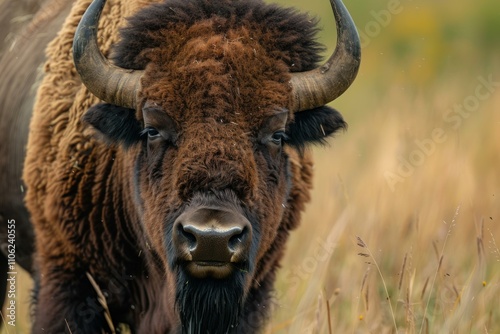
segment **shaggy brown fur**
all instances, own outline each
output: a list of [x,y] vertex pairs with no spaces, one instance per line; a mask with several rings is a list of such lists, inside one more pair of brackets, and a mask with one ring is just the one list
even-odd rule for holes
[[[96,333],[109,330],[102,307],[86,275],[90,273],[105,292],[113,323],[125,322],[138,333],[197,332],[198,325],[212,333],[259,331],[267,315],[271,289],[289,232],[297,226],[311,187],[312,161],[304,144],[322,139],[344,125],[341,116],[332,110],[321,108],[309,112],[311,116],[288,114],[287,138],[283,147],[270,141],[266,123],[290,104],[289,72],[308,70],[316,65],[320,48],[314,41],[315,26],[306,16],[255,1],[172,0],[148,7],[132,17],[120,40],[117,32],[125,23],[121,18],[129,16],[149,1],[108,1],[100,21],[99,38],[104,53],[109,55],[110,47],[120,41],[111,56],[120,67],[145,70],[141,106],[136,111],[104,104],[95,106],[98,101],[81,85],[69,52],[76,26],[90,0],[77,0],[59,36],[49,46],[45,77],[39,91],[31,125],[24,176],[28,189],[26,201],[35,228],[38,293],[33,332],[59,332],[70,329],[74,333]],[[191,202],[211,202],[215,198],[239,206],[253,225],[254,238],[247,272],[235,274],[235,278],[222,283],[215,280],[202,281],[187,277],[172,256],[172,224]],[[164,129],[162,141],[147,139],[148,128],[154,126],[162,132],[163,123],[149,124],[142,109],[151,106],[174,122],[174,129]],[[82,117],[98,131],[105,140],[98,140],[82,121]],[[233,304],[214,307],[212,299]]]

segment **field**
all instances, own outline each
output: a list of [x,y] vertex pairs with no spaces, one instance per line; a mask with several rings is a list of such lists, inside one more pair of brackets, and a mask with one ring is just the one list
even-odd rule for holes
[[[275,320],[269,332],[314,333],[327,333],[328,317],[335,332],[410,333],[494,333],[500,330],[500,255],[498,154],[500,147],[500,118],[498,112],[500,94],[493,95],[467,118],[456,118],[462,122],[457,131],[442,118],[455,103],[462,103],[470,94],[451,84],[434,88],[436,95],[420,92],[415,94],[401,93],[398,87],[389,89],[371,111],[360,117],[346,113],[346,119],[352,119],[348,132],[337,137],[328,148],[317,149],[315,191],[299,231],[293,234],[278,282],[279,300]],[[478,83],[471,80],[472,93]]]
[[[421,1],[372,1],[368,2],[347,2],[357,23],[363,43],[362,65],[357,80],[348,92],[332,104],[342,112],[349,124],[348,131],[337,136],[327,147],[315,148],[315,188],[301,227],[292,236],[278,281],[276,311],[268,333],[341,333],[500,333],[500,181],[500,41],[496,35],[500,29],[500,4],[482,0],[474,4]],[[328,12],[326,7],[318,9],[318,13]]]
[[[349,125],[348,131],[339,134],[324,147],[315,147],[315,183],[311,202],[308,206],[299,229],[292,234],[277,282],[276,296],[272,301],[274,313],[265,333],[500,333],[500,38],[500,3],[496,0],[464,1],[426,1],[373,0],[369,1],[345,1],[359,28],[363,46],[362,65],[356,81],[349,90],[331,105],[342,112]],[[327,0],[281,0],[284,4],[300,8],[320,17],[323,30],[320,38],[328,47],[327,55],[335,45],[330,39],[334,27]],[[28,305],[30,281],[21,274],[18,278],[18,303]],[[27,306],[18,313],[18,333],[28,332]]]

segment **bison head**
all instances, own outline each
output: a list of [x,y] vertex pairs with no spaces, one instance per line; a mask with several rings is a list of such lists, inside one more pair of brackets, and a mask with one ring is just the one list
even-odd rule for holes
[[339,113],[324,105],[342,94],[354,80],[359,64],[360,51],[357,33],[348,12],[339,0],[331,0],[339,35],[336,51],[324,65],[316,68],[321,46],[314,41],[315,22],[295,11],[255,1],[173,0],[147,7],[131,18],[112,54],[113,62],[108,61],[98,49],[96,28],[105,0],[95,0],[84,16],[75,35],[74,52],[75,64],[83,82],[92,93],[107,103],[90,107],[83,119],[98,130],[108,142],[120,144],[128,166],[129,189],[133,194],[135,211],[146,240],[156,261],[151,262],[165,278],[175,302],[184,331],[197,332],[199,328],[221,332],[229,331],[237,325],[248,298],[254,298],[259,285],[273,280],[274,271],[289,230],[293,227],[307,195],[292,195],[308,190],[309,184],[291,162],[291,155],[299,160],[304,159],[305,144],[319,142],[346,125]]

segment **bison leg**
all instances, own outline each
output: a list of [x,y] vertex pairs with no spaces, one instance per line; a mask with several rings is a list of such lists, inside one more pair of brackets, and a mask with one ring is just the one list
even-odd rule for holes
[[104,309],[97,299],[97,295],[85,274],[77,275],[70,275],[66,272],[62,273],[56,273],[52,272],[50,276],[42,278],[36,301],[34,323],[32,329],[32,333],[106,333],[110,331],[104,317]]

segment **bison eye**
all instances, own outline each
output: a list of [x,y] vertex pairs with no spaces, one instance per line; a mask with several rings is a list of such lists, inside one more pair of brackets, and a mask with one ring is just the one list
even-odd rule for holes
[[271,140],[274,144],[279,145],[281,145],[283,141],[286,141],[288,137],[287,136],[285,132],[286,131],[280,130],[275,132],[274,132],[272,136],[271,135]]
[[147,127],[141,132],[141,136],[143,136],[147,135],[148,139],[156,139],[160,137],[161,136],[159,132],[155,128],[151,127]]

